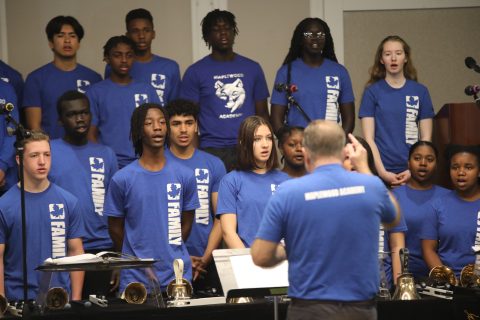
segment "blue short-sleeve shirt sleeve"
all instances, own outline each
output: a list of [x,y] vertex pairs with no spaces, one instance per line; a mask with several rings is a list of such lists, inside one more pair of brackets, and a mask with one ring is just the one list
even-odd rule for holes
[[376,99],[374,96],[373,92],[369,86],[364,92],[361,102],[359,112],[359,118],[368,117],[375,117],[375,113]]
[[222,214],[229,213],[237,214],[237,208],[236,204],[237,200],[237,194],[238,188],[237,188],[233,174],[228,174],[221,180],[218,192],[217,216]]
[[124,191],[120,183],[115,177],[110,181],[110,182],[105,201],[105,206],[104,211],[105,215],[115,217],[123,217],[127,214],[124,212],[125,200]]

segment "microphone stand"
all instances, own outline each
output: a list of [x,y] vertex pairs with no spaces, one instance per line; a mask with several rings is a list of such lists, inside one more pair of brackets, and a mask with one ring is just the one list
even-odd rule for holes
[[[290,89],[288,89],[287,100],[289,105],[292,105],[296,107],[308,123],[312,122],[311,121],[310,117],[306,114],[304,110],[300,105],[294,98]],[[288,113],[286,116],[287,119],[288,115]]]
[[14,127],[12,134],[15,134],[16,138],[15,146],[19,160],[19,177],[20,183],[21,205],[22,245],[22,260],[23,282],[23,296],[24,302],[22,308],[22,316],[24,319],[28,319],[30,315],[30,306],[28,300],[28,282],[27,259],[27,245],[26,222],[25,192],[24,179],[24,167],[23,160],[24,156],[23,154],[24,148],[20,144],[21,141],[30,136],[30,132],[27,130],[11,116],[10,112],[6,112],[5,116],[7,124],[11,123]]
[[475,94],[473,95],[474,99],[475,103],[476,103],[477,107],[480,107],[480,99],[477,94]]

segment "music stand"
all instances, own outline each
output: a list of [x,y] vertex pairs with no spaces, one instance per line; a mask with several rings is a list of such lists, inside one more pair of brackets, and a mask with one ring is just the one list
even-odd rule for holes
[[223,290],[227,298],[227,302],[230,298],[247,297],[263,297],[272,296],[274,303],[274,320],[278,319],[278,301],[279,296],[286,295],[289,284],[288,281],[288,262],[284,261],[276,266],[269,268],[262,268],[254,265],[249,248],[243,249],[219,249],[213,251],[213,256]]
[[150,259],[142,259],[134,257],[121,258],[115,257],[103,257],[100,261],[90,262],[83,262],[59,264],[49,264],[45,263],[35,269],[43,272],[39,287],[39,293],[37,297],[37,304],[43,306],[44,306],[47,291],[50,288],[53,272],[91,271],[109,271],[125,269],[135,269],[144,268],[149,284],[145,287],[149,288],[149,295],[148,304],[152,305],[158,308],[166,308],[165,303],[162,296],[159,283],[152,268],[154,263],[158,260]]

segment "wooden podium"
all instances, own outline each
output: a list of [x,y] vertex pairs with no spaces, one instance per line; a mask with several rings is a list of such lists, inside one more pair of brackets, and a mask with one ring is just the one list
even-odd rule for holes
[[447,188],[452,188],[449,176],[449,170],[445,156],[445,149],[448,144],[473,145],[480,145],[480,107],[473,103],[450,103],[443,106],[434,118],[433,125],[433,134],[432,141],[438,149],[439,154],[436,179],[436,183]]

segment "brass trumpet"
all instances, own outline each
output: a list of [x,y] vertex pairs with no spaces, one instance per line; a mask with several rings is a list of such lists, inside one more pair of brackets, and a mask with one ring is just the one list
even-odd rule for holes
[[45,302],[46,307],[51,310],[57,310],[62,309],[65,307],[69,300],[68,294],[66,290],[60,287],[53,287],[48,290],[48,291],[46,295]]
[[429,278],[435,286],[441,286],[447,284],[451,285],[456,286],[458,285],[458,281],[452,269],[446,266],[442,265],[440,266],[436,266],[430,270],[429,274]]
[[471,288],[472,287],[480,287],[480,277],[475,272],[475,265],[473,264],[468,264],[461,270],[460,279],[460,285],[463,287]]
[[132,304],[142,304],[146,301],[147,297],[147,291],[143,283],[137,282],[132,282],[127,285],[127,286],[121,296],[121,298],[125,300],[127,303]]

